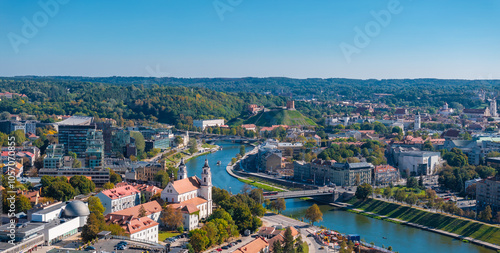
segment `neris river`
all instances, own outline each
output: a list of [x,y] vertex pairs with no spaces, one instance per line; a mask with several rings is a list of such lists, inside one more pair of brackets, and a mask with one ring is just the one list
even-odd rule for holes
[[[316,224],[347,234],[358,234],[368,243],[373,242],[378,246],[392,246],[394,250],[399,252],[418,253],[442,252],[467,253],[473,252],[490,253],[496,252],[486,248],[463,242],[449,237],[402,225],[375,219],[341,210],[327,205],[318,204],[323,214],[323,221]],[[231,176],[226,172],[225,167],[238,152],[241,144],[225,142],[215,143],[223,148],[221,151],[205,155],[192,159],[186,163],[188,170],[188,176],[201,175],[201,170],[204,164],[204,160],[208,159],[212,174],[212,181],[214,186],[225,189],[233,193],[238,193],[242,188],[244,184]],[[299,218],[303,217],[306,209],[315,202],[297,199],[286,199],[286,209],[282,214]],[[248,145],[245,150],[249,151],[254,148]],[[217,161],[221,161],[221,165],[217,165]]]

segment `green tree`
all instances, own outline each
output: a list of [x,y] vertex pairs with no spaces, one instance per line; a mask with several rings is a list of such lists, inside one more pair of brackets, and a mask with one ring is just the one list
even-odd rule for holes
[[71,177],[69,181],[73,188],[78,189],[81,194],[87,194],[92,192],[95,190],[95,186],[94,182],[88,179],[87,177],[79,175],[78,175]]
[[81,235],[84,242],[88,242],[96,238],[97,238],[97,234],[100,232],[100,228],[104,223],[104,216],[91,212],[89,216],[85,225],[83,226]]
[[323,217],[323,214],[317,204],[313,204],[312,206],[307,209],[305,215],[305,219],[309,220],[311,223],[311,225],[314,225],[314,223],[319,221],[323,220],[322,215]]
[[277,213],[280,213],[285,210],[286,210],[286,204],[284,199],[282,198],[277,198],[277,199],[271,202],[271,208],[275,210],[279,212]]
[[189,146],[189,152],[190,154],[194,154],[194,153],[198,152],[198,145],[196,139],[192,138],[190,138],[188,146]]
[[388,186],[384,188],[383,194],[386,199],[389,199],[392,195],[392,189]]
[[242,156],[244,156],[246,152],[245,150],[245,146],[243,145],[241,145],[240,148],[239,154]]
[[113,183],[109,182],[108,182],[103,185],[103,189],[107,190],[105,189],[111,189],[115,188],[115,185]]
[[408,194],[405,200],[406,203],[410,205],[411,208],[412,206],[417,203],[418,197],[412,192]]
[[16,212],[25,212],[25,213],[32,208],[29,198],[23,195],[19,195],[15,198],[17,198],[16,203]]
[[102,204],[99,198],[95,196],[92,196],[88,198],[88,205],[89,211],[94,213],[102,215],[105,211],[105,209]]
[[116,173],[112,170],[110,168],[110,182],[114,184],[116,184],[122,182],[122,179],[120,175]]
[[143,135],[142,134],[142,133],[136,131],[132,131],[131,133],[130,131],[130,137],[131,137],[135,140],[135,144],[137,149],[138,156],[143,154],[144,153],[145,145],[145,140]]
[[395,193],[394,197],[396,201],[400,202],[404,201],[406,197],[406,193],[405,192],[403,189],[397,189]]
[[489,221],[491,220],[492,216],[492,210],[490,206],[488,204],[484,210],[480,212],[478,217],[480,220]]
[[192,246],[195,251],[196,252],[200,252],[205,251],[207,246],[209,246],[209,239],[207,236],[207,232],[201,229],[194,229],[189,232],[189,242]]
[[19,129],[14,131],[10,134],[10,137],[15,137],[15,142],[16,146],[19,146],[27,140],[25,135],[24,131]]
[[219,240],[219,231],[216,224],[213,222],[206,222],[204,226],[203,225],[202,230],[206,231],[207,236],[209,240],[209,245],[217,245]]
[[143,205],[140,206],[138,217],[140,217],[138,218],[145,217],[147,214],[147,212]]
[[356,198],[364,200],[368,198],[368,196],[372,194],[373,190],[372,186],[366,183],[364,183],[357,187],[356,192],[355,194]]
[[294,244],[294,240],[290,227],[287,227],[285,230],[284,242],[284,246],[283,251],[289,253],[294,253],[295,251]]
[[74,159],[72,165],[73,168],[81,168],[82,166],[82,164],[80,160],[78,159]]

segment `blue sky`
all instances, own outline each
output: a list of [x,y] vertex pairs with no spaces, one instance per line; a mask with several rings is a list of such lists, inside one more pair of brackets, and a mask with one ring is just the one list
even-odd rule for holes
[[[139,76],[208,77],[282,76],[300,78],[318,77],[375,78],[425,78],[500,79],[500,14],[500,1],[492,0],[476,1],[454,0],[365,0],[361,1],[335,0],[302,1],[292,0],[178,0],[150,1],[68,0],[12,1],[0,0],[0,76],[29,75]],[[379,13],[383,19],[378,19],[371,13]]]

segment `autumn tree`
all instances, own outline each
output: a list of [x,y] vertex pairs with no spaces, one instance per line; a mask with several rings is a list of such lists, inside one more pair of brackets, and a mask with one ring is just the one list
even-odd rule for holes
[[143,205],[140,206],[142,207],[140,207],[138,216],[139,218],[144,217],[147,215],[147,212]]
[[179,209],[175,209],[170,205],[166,205],[163,210],[161,219],[164,225],[171,229],[175,229],[183,224],[183,219],[181,211]]
[[305,214],[305,218],[311,222],[311,225],[314,225],[314,222],[317,222],[323,220],[322,215],[323,217],[323,214],[317,204],[313,204],[312,206],[307,209]]
[[115,185],[113,183],[109,182],[108,182],[103,185],[103,189],[114,189],[115,187]]
[[480,212],[478,218],[485,221],[490,221],[492,217],[492,210],[490,206],[488,204],[484,210]]
[[284,199],[282,198],[277,198],[277,199],[271,202],[271,208],[277,211],[280,213],[284,210],[286,210],[286,204]]

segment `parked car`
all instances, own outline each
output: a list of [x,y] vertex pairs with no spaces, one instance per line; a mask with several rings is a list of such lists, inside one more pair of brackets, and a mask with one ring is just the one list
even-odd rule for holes
[[229,249],[229,247],[228,246],[225,246],[221,247],[221,249]]
[[91,246],[87,246],[85,249],[85,251],[95,250],[95,247]]

